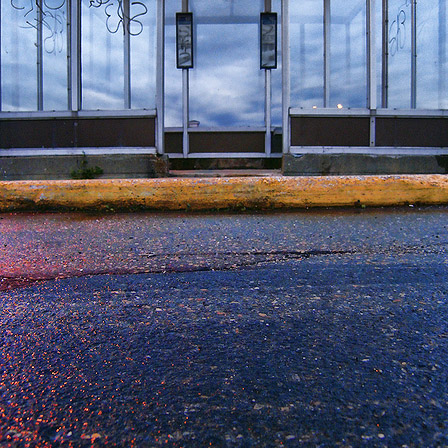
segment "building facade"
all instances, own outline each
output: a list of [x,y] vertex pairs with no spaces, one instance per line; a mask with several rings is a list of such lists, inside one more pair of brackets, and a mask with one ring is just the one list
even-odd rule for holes
[[166,154],[171,158],[243,157],[280,158],[284,155],[330,152],[393,153],[398,149],[441,155],[448,146],[447,0],[259,0],[2,0],[0,12],[0,155],[31,154],[72,154],[76,152]]

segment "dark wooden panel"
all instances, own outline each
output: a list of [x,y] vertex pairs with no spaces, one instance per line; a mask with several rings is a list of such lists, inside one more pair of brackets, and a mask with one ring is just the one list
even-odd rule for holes
[[113,118],[109,119],[104,118],[100,119],[92,119],[78,120],[74,123],[75,129],[75,139],[79,147],[115,146],[116,147],[126,146],[135,147],[150,147],[155,146],[155,124],[154,119],[142,118]]
[[220,152],[226,153],[255,152],[264,152],[265,138],[265,132],[224,132],[194,132],[190,133],[190,152],[202,153],[207,152],[213,153]]
[[170,133],[165,133],[165,152],[169,154],[177,154],[182,153],[183,136],[182,132],[168,132]]
[[361,118],[349,117],[291,117],[291,146],[369,146],[370,140],[370,119],[362,117]]
[[48,120],[42,121],[4,120],[6,121],[0,121],[0,147],[8,149],[8,148],[45,147],[53,147],[53,135],[54,133],[53,122]]
[[444,118],[408,118],[389,117],[385,118],[376,118],[376,146],[417,147],[448,147],[448,120]]
[[42,148],[65,147],[119,147],[123,146],[136,147],[155,147],[155,118],[130,118],[72,119],[34,119],[6,120],[0,121],[0,148]]

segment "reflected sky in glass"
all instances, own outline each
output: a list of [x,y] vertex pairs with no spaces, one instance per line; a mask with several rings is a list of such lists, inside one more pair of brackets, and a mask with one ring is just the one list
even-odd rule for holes
[[[259,69],[259,13],[264,10],[264,0],[190,0],[190,10],[194,13],[195,37],[195,67],[190,72],[190,119],[199,121],[202,127],[264,126],[264,71]],[[87,110],[124,109],[124,31],[130,32],[131,108],[154,108],[156,95],[156,0],[131,1],[131,26],[125,31],[118,0],[110,0],[107,12],[104,0],[82,0],[82,92],[83,108]],[[1,72],[2,110],[11,111],[37,110],[37,8],[32,0],[1,0]],[[367,74],[366,19],[366,0],[331,0],[330,51],[330,107],[366,107]],[[324,72],[323,0],[290,0],[291,73],[291,106],[307,108],[323,106]],[[417,108],[448,108],[447,81],[447,0],[420,0],[417,4]],[[68,106],[67,35],[66,25],[68,0],[45,0],[43,29],[43,94],[44,110],[66,110]],[[411,76],[411,13],[410,0],[389,0],[388,85],[389,108],[410,108]],[[165,101],[166,127],[176,127],[182,124],[182,72],[176,68],[175,49],[175,13],[181,10],[181,0],[166,0]],[[278,42],[279,46],[278,68],[272,71],[272,120],[274,125],[281,124],[281,0],[273,0],[273,10],[279,14]],[[377,45],[377,83],[381,78],[381,12],[375,10]]]

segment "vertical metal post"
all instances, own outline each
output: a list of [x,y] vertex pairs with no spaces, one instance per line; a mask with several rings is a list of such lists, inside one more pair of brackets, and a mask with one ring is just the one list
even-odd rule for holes
[[324,0],[324,40],[324,107],[330,107],[330,78],[331,74],[330,70],[331,44],[331,17],[330,0]]
[[[188,69],[182,69],[182,87],[183,109],[183,154],[184,158],[188,158],[189,148],[189,137],[188,133],[189,115],[189,73]],[[182,12],[188,12],[188,0],[182,0]]]
[[411,0],[411,50],[412,54],[411,65],[411,109],[415,109],[417,101],[417,40],[416,23],[417,9],[416,4],[417,0]]
[[[271,69],[265,69],[265,125],[266,129],[265,140],[265,153],[268,158],[271,154],[271,100],[272,96],[271,77]],[[271,4],[271,0],[265,0],[265,12],[271,12],[272,5]]]
[[271,12],[272,5],[271,0],[264,0],[265,12]]
[[388,71],[389,49],[389,30],[388,7],[388,0],[382,0],[382,84],[382,93],[381,97],[382,99],[381,108],[388,108]]
[[267,157],[270,157],[271,153],[271,97],[272,93],[271,84],[271,70],[266,68],[265,73],[265,124],[266,128],[265,141],[265,152]]
[[72,110],[72,93],[71,70],[71,62],[72,58],[71,51],[71,22],[72,18],[71,16],[72,12],[71,9],[71,5],[69,4],[66,9],[67,13],[67,22],[66,26],[67,38],[66,42],[67,60],[66,68],[67,72],[67,104],[68,110]]
[[282,0],[282,146],[284,154],[289,153],[290,149],[290,127],[289,116],[290,94],[290,45],[289,22],[289,0]]
[[71,111],[79,111],[82,107],[82,97],[81,93],[82,89],[81,70],[81,4],[80,0],[72,0],[70,3],[70,8],[69,15],[70,19],[69,52],[69,67],[70,72],[69,83],[69,91],[70,95],[69,100],[69,107]]
[[346,78],[346,87],[345,89],[346,95],[343,100],[347,104],[349,103],[348,96],[349,98],[348,91],[351,85],[351,77],[352,73],[351,66],[351,26],[350,22],[345,24],[345,49],[346,47],[345,55],[346,63],[345,61],[347,77]]
[[376,59],[376,50],[375,39],[376,35],[375,30],[375,0],[366,0],[366,23],[367,63],[367,107],[374,111],[377,107]]
[[156,86],[157,96],[156,100],[157,116],[157,127],[156,142],[157,152],[160,154],[164,154],[165,150],[164,140],[164,117],[165,109],[164,105],[165,65],[165,0],[157,0],[157,59]]
[[37,9],[37,14],[36,18],[37,22],[36,26],[37,38],[37,110],[42,111],[43,109],[43,38],[42,34],[43,32],[42,25],[43,19],[42,0],[38,0],[36,3]]
[[300,73],[298,86],[301,93],[305,87],[305,82],[304,82],[306,75],[306,54],[305,37],[306,29],[305,24],[301,23],[300,26],[300,41],[299,45],[300,51],[300,65],[299,67]]
[[376,119],[377,97],[376,68],[376,49],[375,40],[376,36],[375,29],[375,0],[366,0],[366,33],[367,55],[367,106],[370,110],[370,134],[369,141],[370,147],[376,146]]
[[371,109],[370,113],[371,113],[370,117],[369,130],[370,135],[369,136],[369,146],[371,147],[375,147],[376,145],[376,111]]
[[182,93],[183,115],[183,154],[184,158],[188,158],[189,148],[189,137],[188,133],[189,113],[189,73],[188,69],[182,69]]
[[129,0],[123,0],[123,41],[124,75],[124,109],[131,109],[131,85],[130,64],[130,54],[131,50],[130,45],[130,7]]
[[439,94],[439,108],[444,109],[448,107],[447,92],[447,83],[446,79],[447,73],[447,55],[446,53],[447,47],[446,43],[447,39],[447,22],[446,24],[447,17],[447,13],[446,0],[439,0],[439,25],[438,23],[439,33],[438,39],[439,45],[438,57],[439,61],[439,80],[438,84]]
[[0,111],[2,111],[2,63],[1,58],[2,50],[1,31],[2,24],[1,13],[1,3],[0,5]]

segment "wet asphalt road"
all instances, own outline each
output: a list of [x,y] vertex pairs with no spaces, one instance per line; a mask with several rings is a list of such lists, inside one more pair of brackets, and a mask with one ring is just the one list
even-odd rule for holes
[[448,208],[415,208],[320,211],[262,215],[122,214],[101,216],[72,214],[0,215],[0,340],[0,447],[86,446],[185,447],[317,446],[448,447]]

